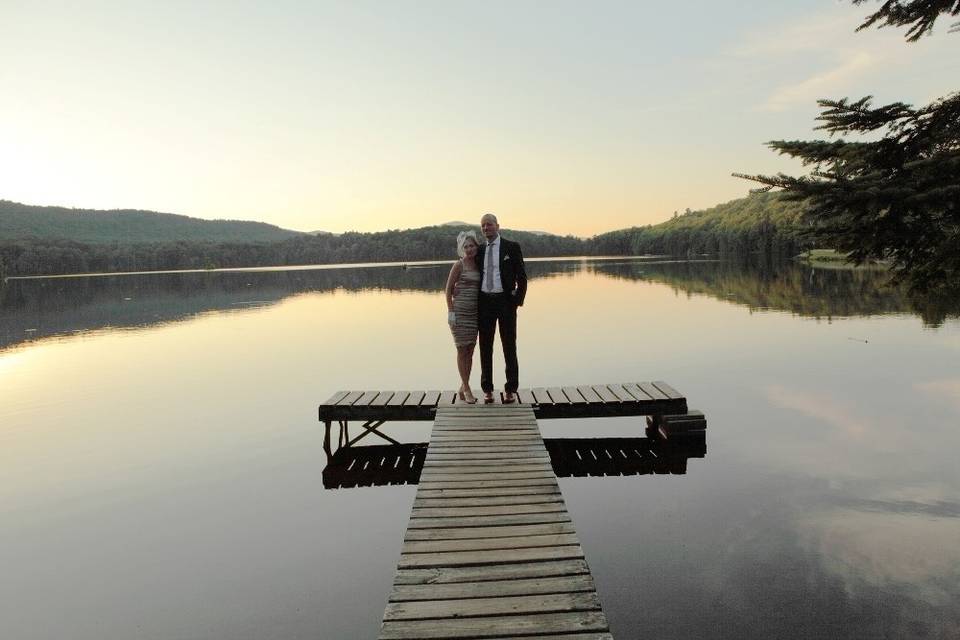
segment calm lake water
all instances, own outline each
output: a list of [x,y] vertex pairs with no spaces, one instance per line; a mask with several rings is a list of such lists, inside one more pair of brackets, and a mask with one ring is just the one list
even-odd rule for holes
[[[454,388],[458,385],[442,293],[447,265],[149,275],[12,281],[0,295],[0,639],[364,639],[376,637],[416,487],[409,485],[326,490],[321,477],[326,461],[316,406],[338,389]],[[960,638],[960,329],[954,301],[913,301],[900,291],[882,288],[878,272],[647,260],[531,262],[531,287],[518,321],[522,387],[664,379],[681,391],[709,420],[706,458],[689,460],[686,474],[560,480],[616,638]],[[640,419],[541,421],[545,437],[643,436]],[[426,442],[430,423],[392,423],[386,432],[406,442]]]

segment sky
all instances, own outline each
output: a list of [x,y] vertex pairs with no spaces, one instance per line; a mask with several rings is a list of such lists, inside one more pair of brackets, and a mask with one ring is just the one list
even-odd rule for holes
[[877,104],[899,101],[920,105],[954,91],[960,74],[960,35],[947,33],[950,19],[941,19],[931,37],[906,45],[901,28],[853,32],[873,7],[834,0],[641,2],[418,1],[274,2],[60,2],[0,0],[0,199],[65,207],[148,209],[210,219],[259,220],[294,230],[367,231],[416,227],[496,213],[504,227],[588,236],[609,230],[664,221],[677,211],[701,209],[747,195],[751,185],[730,173],[803,172],[795,161],[777,156],[763,145],[770,140],[824,137],[814,130],[818,98],[873,95]]

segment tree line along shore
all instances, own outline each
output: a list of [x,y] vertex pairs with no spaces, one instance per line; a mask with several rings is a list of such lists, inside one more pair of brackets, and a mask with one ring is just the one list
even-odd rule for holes
[[[437,260],[455,259],[454,238],[459,231],[473,227],[450,224],[413,229],[366,233],[352,232],[340,234],[292,232],[260,223],[201,220],[151,212],[76,212],[69,218],[71,210],[20,205],[16,217],[8,214],[10,202],[0,207],[0,274],[6,277],[86,273],[280,266],[350,263]],[[527,257],[555,257],[585,255],[756,255],[795,256],[811,247],[802,237],[801,206],[781,199],[777,194],[756,194],[704,210],[679,212],[664,223],[618,230],[585,238],[504,229],[504,234],[520,242]],[[215,239],[220,224],[229,225],[225,241]],[[251,225],[252,237],[244,236],[244,225]],[[61,228],[74,232],[65,237]],[[276,237],[263,238],[272,231]],[[91,223],[83,225],[84,215]]]

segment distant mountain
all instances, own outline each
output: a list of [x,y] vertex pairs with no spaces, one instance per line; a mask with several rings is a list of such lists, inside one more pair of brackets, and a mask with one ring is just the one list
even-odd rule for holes
[[205,220],[181,215],[139,210],[99,210],[27,205],[0,199],[0,242],[28,238],[41,239],[64,239],[93,244],[165,242],[187,241],[196,242],[221,242],[240,243],[281,241],[304,234],[261,222],[229,220]]

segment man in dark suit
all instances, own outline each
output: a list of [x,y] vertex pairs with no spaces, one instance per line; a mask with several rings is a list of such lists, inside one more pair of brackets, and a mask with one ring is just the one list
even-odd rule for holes
[[495,215],[488,213],[481,217],[481,230],[487,241],[482,253],[476,256],[481,273],[481,286],[478,303],[478,319],[481,371],[481,385],[486,403],[493,402],[493,380],[492,367],[494,339],[498,323],[506,368],[506,377],[504,403],[515,403],[519,374],[516,348],[517,326],[517,308],[523,305],[527,287],[527,279],[520,245],[499,236],[499,225]]

